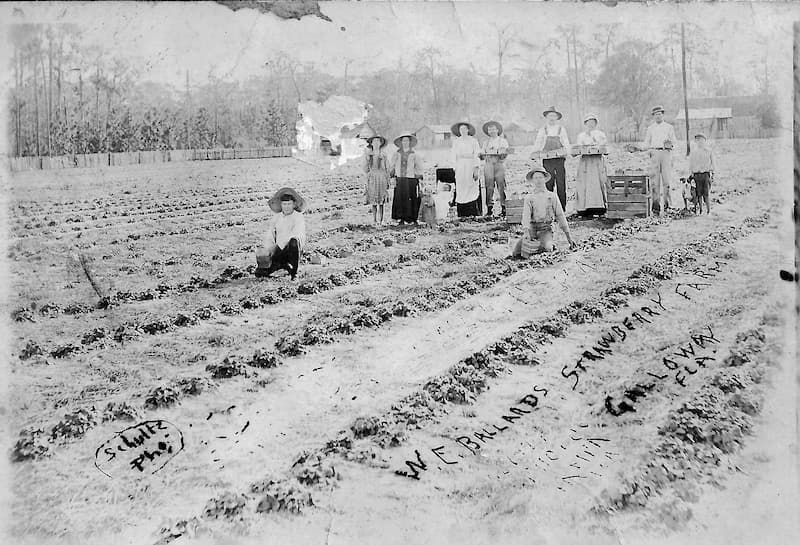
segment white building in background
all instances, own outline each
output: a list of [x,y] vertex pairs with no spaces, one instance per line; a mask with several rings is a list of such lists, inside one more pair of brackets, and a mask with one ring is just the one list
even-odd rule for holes
[[300,154],[315,157],[322,155],[331,155],[331,168],[345,163],[349,160],[362,157],[365,146],[363,139],[375,133],[366,122],[369,112],[369,105],[351,97],[334,95],[321,104],[314,101],[305,101],[298,105],[300,117],[297,123],[297,149]]

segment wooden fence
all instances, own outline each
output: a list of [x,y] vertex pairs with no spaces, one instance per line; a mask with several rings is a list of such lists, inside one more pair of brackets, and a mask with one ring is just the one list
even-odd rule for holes
[[46,156],[16,157],[8,157],[9,166],[12,171],[63,169],[70,168],[89,168],[173,162],[213,160],[248,159],[283,157],[292,157],[292,146],[287,146],[250,149],[203,149],[142,151],[110,153],[80,154],[50,157]]

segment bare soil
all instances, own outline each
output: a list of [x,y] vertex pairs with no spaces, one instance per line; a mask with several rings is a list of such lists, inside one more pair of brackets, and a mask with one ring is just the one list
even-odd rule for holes
[[[595,220],[569,222],[580,249],[569,253],[562,234],[556,233],[557,253],[522,262],[508,259],[511,230],[502,220],[452,222],[441,230],[372,227],[356,164],[329,171],[286,158],[16,174],[12,180],[9,258],[11,267],[12,365],[14,538],[20,543],[366,543],[470,542],[530,543],[783,543],[798,530],[794,390],[794,287],[777,276],[791,265],[790,185],[778,177],[773,141],[720,141],[711,215],[682,214],[623,222]],[[297,280],[253,278],[254,251],[270,213],[265,202],[277,187],[291,184],[309,199],[309,245]],[[109,479],[94,466],[98,447],[120,430],[144,420],[166,420],[182,431],[185,448],[154,475],[124,468]],[[524,191],[525,152],[509,159],[510,192]],[[613,151],[609,168],[644,168],[644,157]],[[80,255],[103,293],[101,301],[83,273]],[[670,355],[689,345],[698,352],[689,359]],[[606,351],[592,352],[600,340],[617,335]],[[428,179],[441,152],[427,153]],[[685,171],[685,158],[676,158],[676,174]],[[284,510],[295,499],[302,513]]]

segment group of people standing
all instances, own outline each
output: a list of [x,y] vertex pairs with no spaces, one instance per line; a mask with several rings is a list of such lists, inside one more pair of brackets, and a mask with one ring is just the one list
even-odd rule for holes
[[[367,140],[367,148],[364,159],[366,203],[372,206],[373,222],[382,226],[384,218],[384,208],[389,199],[390,179],[396,180],[392,201],[391,218],[401,224],[417,224],[422,194],[420,183],[423,178],[424,163],[422,157],[414,151],[418,141],[414,134],[402,134],[393,141],[398,150],[390,162],[384,149],[388,142],[383,136],[375,136]],[[452,148],[452,162],[455,173],[455,203],[459,216],[478,216],[480,198],[479,185],[481,161],[485,160],[484,170],[488,208],[487,215],[492,215],[493,186],[497,185],[503,216],[505,212],[505,178],[503,162],[509,148],[508,143],[502,135],[502,124],[490,120],[484,126],[484,131],[489,138],[482,147],[474,136],[476,127],[467,122],[457,123],[450,127],[455,137]]]
[[[542,166],[551,175],[547,187],[551,191],[555,191],[563,208],[566,209],[567,198],[566,191],[566,152],[571,147],[566,129],[560,122],[563,116],[553,105],[544,111],[545,124],[537,133],[533,148],[534,153],[552,151],[563,149],[565,153],[563,157],[546,158],[542,160]],[[607,204],[607,179],[604,155],[600,154],[580,155],[576,176],[576,213],[581,216],[599,215],[605,213]],[[577,135],[576,145],[604,145],[608,142],[605,133],[598,129],[598,116],[591,113],[583,118],[584,131]]]
[[366,203],[372,206],[373,222],[382,226],[384,218],[384,207],[389,199],[390,179],[396,179],[392,204],[391,218],[402,224],[417,223],[421,199],[420,183],[423,178],[424,162],[414,149],[417,143],[417,137],[411,134],[404,134],[397,137],[393,142],[398,149],[390,163],[385,148],[387,141],[383,136],[374,136],[367,140],[364,169],[366,174]]
[[[456,123],[451,130],[458,136],[453,142],[453,162],[456,174],[456,201],[459,215],[477,215],[477,204],[479,200],[479,187],[477,182],[480,172],[480,161],[483,160],[485,192],[487,206],[486,215],[492,216],[494,189],[497,188],[502,217],[506,212],[506,183],[504,162],[511,148],[503,133],[503,126],[498,121],[489,121],[483,125],[483,131],[488,137],[482,147],[474,137],[475,127],[466,122]],[[534,152],[564,150],[564,157],[544,158],[541,163],[548,176],[547,189],[556,193],[563,210],[567,205],[565,160],[570,144],[566,129],[560,122],[563,116],[554,106],[543,111],[545,124],[537,133],[533,148]],[[577,213],[581,215],[598,215],[605,212],[607,202],[605,161],[602,154],[592,155],[582,155],[579,161],[576,179]],[[594,114],[588,114],[584,119],[585,130],[577,136],[578,145],[605,145],[607,141],[606,135],[597,128],[599,118]]]
[[[451,161],[455,176],[454,203],[459,217],[481,215],[480,177],[483,170],[484,192],[486,205],[485,216],[493,216],[495,189],[498,196],[501,218],[506,214],[506,189],[505,160],[512,149],[504,135],[502,123],[492,120],[483,124],[482,129],[487,138],[482,145],[476,138],[476,126],[465,121],[452,124],[451,131],[453,135]],[[381,136],[370,137],[364,159],[364,170],[366,174],[366,203],[372,206],[373,222],[381,226],[384,221],[384,207],[390,199],[390,180],[394,178],[396,182],[392,199],[391,218],[401,224],[417,224],[421,197],[421,187],[424,165],[421,156],[414,150],[418,139],[412,134],[402,134],[393,141],[398,150],[390,162],[385,149],[388,140]],[[565,149],[564,157],[549,158],[542,161],[542,166],[549,175],[547,188],[556,193],[563,209],[567,209],[565,157],[570,144],[566,129],[559,123],[563,116],[554,106],[542,112],[546,124],[538,131],[533,148],[534,152]],[[605,212],[607,199],[605,162],[602,155],[587,155],[580,157],[576,179],[577,213],[581,215],[597,215]],[[597,128],[598,117],[589,113],[584,119],[585,130],[578,135],[577,143],[581,145],[603,145],[607,143],[606,135]]]
[[[542,112],[546,123],[537,133],[533,152],[563,151],[533,167],[525,177],[533,186],[533,191],[524,198],[522,224],[524,235],[513,250],[514,255],[527,255],[532,241],[538,241],[537,251],[552,251],[552,225],[555,220],[563,231],[571,247],[575,247],[566,218],[566,157],[570,144],[566,129],[559,123],[563,116],[554,106]],[[452,125],[453,140],[451,157],[455,178],[455,194],[453,200],[460,217],[480,215],[480,176],[482,167],[488,216],[492,216],[494,191],[497,187],[502,217],[506,212],[506,185],[504,161],[512,150],[503,134],[503,125],[496,121],[488,121],[481,127],[487,138],[482,146],[475,137],[476,127],[465,121]],[[423,159],[415,150],[417,139],[414,134],[402,134],[393,140],[397,150],[391,160],[386,152],[387,140],[382,135],[369,138],[364,160],[366,203],[372,206],[373,221],[380,226],[384,220],[384,207],[389,200],[390,180],[396,180],[392,201],[391,218],[402,224],[418,224],[422,199]],[[284,268],[294,280],[306,238],[303,214],[305,200],[292,188],[281,188],[268,203],[277,214],[271,222],[263,246],[257,253],[258,267],[254,275],[264,277]],[[664,188],[664,206],[668,208],[671,170],[671,152],[676,138],[674,128],[663,120],[665,110],[658,105],[650,112],[655,121],[647,129],[643,150],[650,152],[652,201],[654,209],[659,203],[659,195]],[[576,176],[576,213],[585,216],[604,214],[607,204],[607,178],[604,154],[598,151],[580,155]],[[691,178],[695,181],[697,196],[704,200],[709,211],[708,195],[714,174],[714,159],[704,134],[696,134],[690,157]],[[607,142],[606,135],[598,129],[598,116],[588,113],[583,119],[584,129],[575,140],[578,146],[604,146]]]

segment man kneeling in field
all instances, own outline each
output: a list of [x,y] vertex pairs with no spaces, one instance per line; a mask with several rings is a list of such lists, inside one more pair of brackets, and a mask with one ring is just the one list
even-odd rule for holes
[[[566,218],[560,201],[555,194],[547,189],[546,183],[550,178],[550,174],[543,168],[535,165],[525,178],[529,181],[533,180],[533,192],[525,197],[523,205],[522,225],[525,232],[524,237],[517,242],[511,254],[515,257],[528,257],[532,253],[550,252],[554,250],[552,224],[555,219],[564,233],[569,243],[570,249],[575,249],[576,245],[572,238]],[[534,240],[538,241],[538,248],[534,251],[529,250],[531,244]]]
[[265,237],[263,247],[256,251],[256,255],[258,266],[255,272],[255,277],[268,277],[274,272],[285,268],[293,281],[296,276],[301,252],[306,240],[306,234],[304,218],[302,212],[305,207],[305,201],[296,191],[290,188],[281,188],[269,201],[270,208],[277,213],[270,222],[268,231]]

